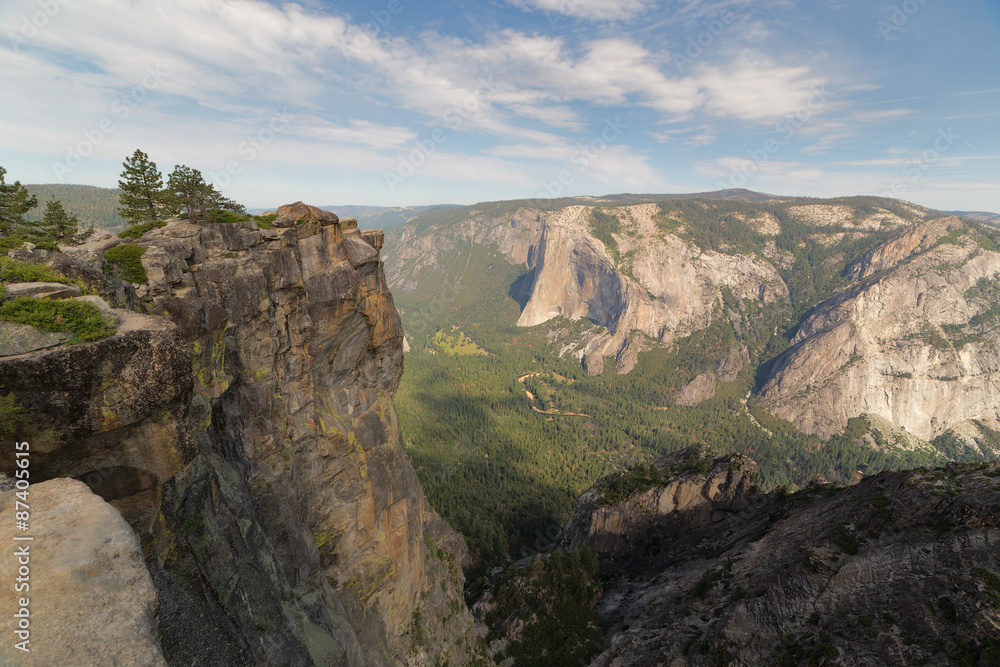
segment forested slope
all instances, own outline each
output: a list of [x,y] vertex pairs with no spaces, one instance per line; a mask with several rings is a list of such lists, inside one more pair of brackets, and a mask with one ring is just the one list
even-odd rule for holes
[[[589,321],[555,318],[535,327],[515,325],[531,294],[543,226],[553,212],[572,205],[593,207],[590,236],[600,240],[619,275],[634,279],[638,233],[617,209],[652,200],[648,195],[500,202],[426,212],[386,235],[387,276],[402,317],[410,350],[397,400],[405,444],[431,501],[467,539],[480,564],[549,547],[554,527],[565,522],[573,499],[601,475],[704,441],[719,453],[746,452],[760,463],[761,486],[805,485],[813,478],[848,483],[879,471],[981,456],[956,439],[941,438],[932,445],[865,415],[851,419],[846,429],[826,439],[803,432],[761,408],[755,397],[776,358],[790,348],[798,327],[816,306],[852,283],[847,267],[904,229],[939,214],[903,202],[872,198],[809,200],[729,193],[714,199],[670,199],[656,204],[654,235],[672,235],[700,252],[749,257],[775,267],[789,295],[769,302],[741,299],[721,287],[708,326],[678,336],[669,343],[636,333],[619,355],[634,356],[632,372],[619,374],[620,363],[608,363],[596,374],[579,362],[587,341],[610,333]],[[966,221],[962,233],[989,246],[994,232]],[[973,436],[989,451],[997,448],[996,433],[985,423]],[[699,392],[696,380],[712,375],[711,390]]]

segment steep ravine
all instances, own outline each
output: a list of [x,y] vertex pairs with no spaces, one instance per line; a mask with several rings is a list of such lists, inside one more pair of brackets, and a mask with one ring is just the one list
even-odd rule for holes
[[[33,443],[33,482],[60,477],[80,478],[120,510],[136,532],[159,599],[156,634],[162,655],[170,665],[420,665],[473,663],[480,646],[462,596],[465,542],[430,509],[402,447],[392,398],[402,373],[402,332],[379,258],[382,235],[327,219],[267,231],[254,223],[196,224],[176,220],[137,239],[149,284],[131,285],[106,276],[104,252],[126,241],[114,237],[47,257],[44,251],[22,259],[42,261],[89,286],[114,307],[141,304],[144,316],[118,308],[119,331],[108,339],[0,358],[0,396],[14,391],[23,414],[14,437]],[[12,473],[10,456],[2,468]]]

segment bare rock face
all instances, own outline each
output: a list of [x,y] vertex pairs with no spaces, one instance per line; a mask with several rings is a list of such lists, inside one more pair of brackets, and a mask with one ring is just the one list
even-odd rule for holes
[[753,482],[757,464],[739,455],[715,459],[702,448],[689,448],[663,458],[653,465],[657,472],[625,482],[635,475],[628,471],[605,479],[579,497],[574,515],[564,528],[557,541],[558,546],[567,551],[586,545],[599,554],[614,556],[625,553],[636,540],[645,538],[652,533],[665,534],[675,532],[683,527],[715,522],[725,515],[742,510],[754,497]]
[[62,299],[81,295],[81,289],[74,285],[67,285],[59,283],[37,282],[25,282],[23,283],[12,283],[6,287],[6,296],[10,298],[28,297],[37,298]]
[[[15,392],[26,419],[18,434],[38,445],[32,475],[79,477],[122,510],[143,540],[161,605],[157,636],[169,664],[432,665],[436,655],[461,665],[478,651],[474,626],[462,599],[464,542],[430,509],[400,443],[399,426],[392,400],[402,372],[402,332],[373,235],[335,223],[335,217],[268,231],[251,222],[205,225],[175,220],[135,241],[148,249],[141,258],[150,282],[119,295],[109,285],[97,289],[116,305],[135,304],[151,315],[115,311],[122,319],[117,335],[100,341],[0,359],[0,395]],[[50,264],[99,281],[101,252],[96,247]]]
[[614,236],[621,254],[632,254],[630,276],[589,228],[593,207],[573,206],[560,210],[545,220],[539,245],[530,298],[517,322],[518,326],[535,326],[558,316],[573,319],[586,318],[608,329],[610,336],[586,352],[615,356],[626,347],[633,330],[668,345],[678,338],[707,327],[717,315],[722,289],[727,287],[737,299],[748,298],[768,303],[788,295],[787,288],[772,265],[754,258],[703,251],[674,236],[659,233],[651,219],[656,207],[648,204],[608,210],[619,218],[623,232]]
[[864,279],[895,266],[905,258],[928,249],[949,232],[960,229],[964,226],[958,218],[951,216],[920,223],[904,230],[893,239],[876,247],[846,268],[846,275],[855,280]]
[[[16,529],[14,512],[16,490],[0,491],[0,505],[10,510],[0,514],[0,538],[6,546],[0,564],[0,575],[10,584],[0,589],[5,641],[0,644],[0,662],[6,665],[100,665],[125,664],[140,667],[167,667],[156,638],[157,595],[136,536],[119,512],[80,482],[68,479],[56,479],[30,486],[27,504],[30,508],[29,531]],[[22,600],[27,600],[26,610],[29,636],[16,637]],[[19,564],[26,564],[27,576],[18,573]],[[15,646],[26,638],[26,653]],[[26,586],[19,592],[14,589],[17,581]],[[27,535],[32,541],[14,541]],[[27,555],[13,556],[19,550]]]
[[31,326],[12,322],[0,319],[0,357],[16,355],[57,346],[70,338],[71,334],[44,331]]
[[[189,423],[189,406],[194,392],[190,355],[177,327],[161,318],[131,313],[113,337],[76,345],[55,347],[16,356],[0,357],[0,394],[14,393],[22,413],[14,435],[32,444],[32,479],[38,481],[69,476],[86,482],[94,491],[117,506],[141,533],[149,533],[150,523],[159,510],[159,488],[191,461],[197,452]],[[16,464],[13,450],[5,447],[0,454],[0,469],[10,473]]]
[[883,473],[846,489],[817,486],[796,493],[764,495],[713,523],[693,524],[669,535],[651,531],[644,539],[625,539],[607,568],[612,574],[595,608],[607,633],[606,649],[589,663],[601,667],[640,665],[765,665],[798,664],[875,665],[955,664],[990,665],[1000,660],[1000,465],[955,463],[943,469]]
[[876,248],[856,268],[859,276],[886,271],[819,304],[803,322],[792,341],[793,347],[778,358],[758,396],[765,408],[806,432],[826,437],[841,431],[850,419],[867,413],[902,427],[927,441],[965,422],[978,419],[991,426],[1000,423],[1000,331],[996,327],[994,290],[1000,273],[1000,254],[983,248],[968,234],[896,263],[912,247],[918,247],[935,234],[943,234],[954,227],[949,219],[939,220]]
[[706,372],[697,376],[690,382],[679,390],[675,398],[675,403],[680,406],[688,407],[697,405],[715,396],[716,390],[715,384],[716,378],[714,373],[710,372]]

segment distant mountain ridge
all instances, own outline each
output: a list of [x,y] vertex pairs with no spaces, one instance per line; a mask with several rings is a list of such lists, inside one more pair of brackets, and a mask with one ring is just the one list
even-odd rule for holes
[[961,218],[965,218],[974,220],[997,226],[1000,226],[1000,214],[991,212],[977,211],[948,211],[944,212],[950,215],[954,215]]
[[[360,205],[322,205],[317,208],[335,213],[341,218],[357,219],[359,227],[363,229],[375,229],[388,230],[404,224],[423,212],[436,208],[448,208],[454,205],[384,207]],[[258,208],[247,209],[249,213],[259,214],[275,210],[276,207],[269,209]]]

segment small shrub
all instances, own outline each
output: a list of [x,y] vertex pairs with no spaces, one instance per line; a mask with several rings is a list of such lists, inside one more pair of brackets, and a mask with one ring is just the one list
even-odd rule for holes
[[93,304],[81,301],[40,299],[21,297],[0,305],[0,318],[10,321],[29,325],[47,331],[74,334],[66,343],[72,344],[101,339],[113,334],[115,329],[106,322],[99,309]]
[[123,244],[108,250],[105,254],[106,259],[117,267],[119,276],[133,284],[148,284],[148,276],[141,262],[141,258],[146,251],[147,247],[136,244]]
[[119,238],[139,238],[143,236],[145,232],[166,226],[166,222],[160,221],[154,221],[148,223],[132,226],[118,234]]
[[277,218],[279,216],[275,213],[265,215],[257,216],[253,216],[253,218],[259,227],[263,229],[272,229],[273,223]]
[[246,214],[238,214],[230,211],[219,209],[215,209],[208,212],[205,217],[206,221],[214,223],[230,224],[254,219],[253,216]]
[[0,281],[11,283],[28,282],[51,282],[69,285],[75,284],[73,280],[65,277],[48,267],[14,260],[8,257],[0,257]]

